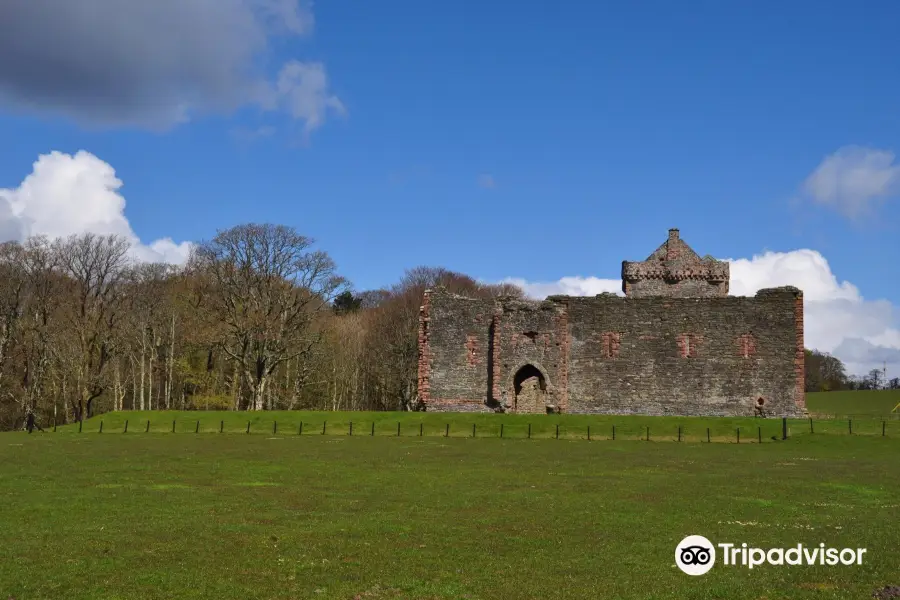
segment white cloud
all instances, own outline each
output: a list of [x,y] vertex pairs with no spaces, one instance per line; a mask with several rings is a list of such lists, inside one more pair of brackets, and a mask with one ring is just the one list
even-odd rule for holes
[[900,192],[900,164],[895,163],[895,154],[889,151],[853,146],[846,146],[824,159],[803,183],[803,191],[813,202],[834,208],[847,217],[856,218],[870,214],[880,202]]
[[[729,259],[731,276],[730,294],[734,296],[750,296],[764,288],[793,285],[804,291],[804,322],[805,346],[834,354],[844,361],[851,373],[864,374],[886,362],[895,376],[900,375],[900,310],[886,300],[866,300],[851,282],[837,280],[826,260],[818,251],[803,249],[784,253],[769,252],[746,259]],[[520,286],[529,297],[540,298],[555,294],[586,296],[607,292],[621,293],[621,280],[590,277],[565,277],[555,282],[531,282],[513,278],[505,280]]]
[[33,170],[16,189],[0,189],[0,241],[15,239],[19,240],[32,235],[45,235],[51,238],[83,233],[114,234],[123,236],[131,242],[133,257],[145,261],[160,261],[178,264],[186,261],[190,248],[189,242],[176,243],[168,237],[142,245],[124,214],[126,201],[119,191],[124,182],[117,178],[113,167],[88,152],[80,151],[74,155],[57,152],[41,155],[33,166]]
[[479,187],[486,189],[492,189],[496,187],[496,182],[494,178],[491,174],[483,174],[478,177],[477,184],[478,182]]
[[340,99],[330,93],[325,68],[321,63],[305,63],[297,61],[290,61],[281,70],[275,86],[275,101],[281,104],[288,114],[295,119],[304,122],[304,130],[307,134],[322,124],[330,111],[338,115],[346,115],[346,110]]

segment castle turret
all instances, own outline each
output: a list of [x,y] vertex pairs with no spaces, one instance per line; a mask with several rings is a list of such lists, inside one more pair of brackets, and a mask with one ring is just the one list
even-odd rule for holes
[[623,291],[627,297],[640,297],[659,296],[685,298],[694,297],[720,297],[728,295],[730,271],[728,263],[717,260],[708,255],[702,258],[681,239],[677,228],[668,231],[668,239],[651,254],[645,261],[639,262],[623,261],[622,266]]

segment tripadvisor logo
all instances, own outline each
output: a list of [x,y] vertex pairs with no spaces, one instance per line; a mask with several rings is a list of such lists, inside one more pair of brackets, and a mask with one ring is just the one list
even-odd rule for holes
[[766,564],[779,566],[788,565],[861,565],[866,548],[846,548],[840,549],[827,547],[822,542],[818,546],[806,547],[800,544],[790,548],[775,548],[767,549],[748,547],[748,544],[720,543],[715,545],[703,536],[692,535],[685,538],[677,545],[675,553],[676,565],[688,575],[696,576],[705,574],[715,565],[717,556],[716,547],[721,550],[722,565],[727,566],[741,566],[749,569]]

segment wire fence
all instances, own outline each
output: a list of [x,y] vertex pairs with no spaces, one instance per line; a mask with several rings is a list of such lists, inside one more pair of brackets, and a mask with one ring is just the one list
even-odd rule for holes
[[[269,434],[276,436],[319,436],[419,437],[582,440],[593,441],[622,441],[626,440],[721,443],[762,443],[788,440],[795,437],[834,435],[900,437],[900,422],[887,419],[875,420],[871,418],[838,420],[811,417],[807,420],[787,419],[765,419],[756,427],[740,426],[728,429],[720,425],[700,426],[598,423],[581,426],[540,422],[535,426],[531,423],[499,423],[490,425],[454,422],[437,425],[433,423],[389,422],[317,422],[301,421],[297,424],[279,425],[277,420],[271,423],[271,428],[249,421],[239,431],[231,421],[227,430],[225,420],[220,420],[216,429],[198,420],[176,421],[152,424],[150,420],[135,423],[125,420],[123,426],[104,430],[104,420],[99,421],[96,433],[146,434],[167,433]],[[77,433],[90,433],[83,422],[78,422]],[[58,430],[54,423],[53,432]]]

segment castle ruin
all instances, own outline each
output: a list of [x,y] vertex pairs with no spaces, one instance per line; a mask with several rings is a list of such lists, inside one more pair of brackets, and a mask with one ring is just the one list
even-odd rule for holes
[[759,290],[754,297],[728,297],[729,265],[708,256],[701,258],[671,229],[667,240],[643,262],[622,262],[622,297],[607,293],[592,297],[551,296],[540,302],[510,298],[478,299],[451,294],[442,289],[427,290],[420,312],[419,338],[418,395],[420,404],[428,411],[735,416],[800,416],[805,414],[804,382],[803,293],[794,286]]

